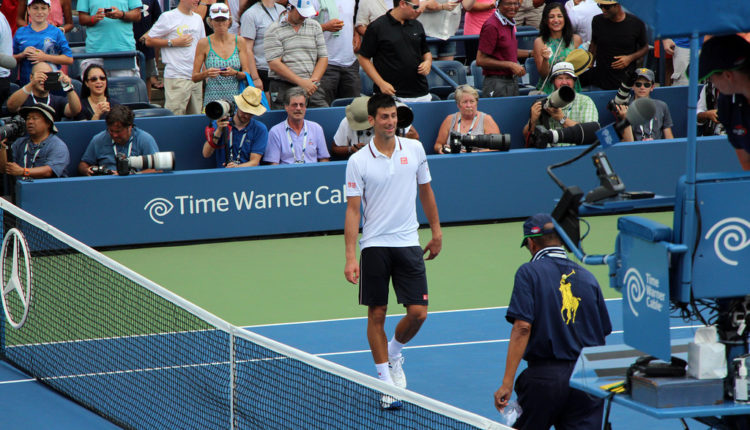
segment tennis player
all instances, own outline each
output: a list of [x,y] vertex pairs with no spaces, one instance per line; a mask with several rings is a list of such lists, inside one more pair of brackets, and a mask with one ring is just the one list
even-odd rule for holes
[[[403,359],[401,351],[405,344],[415,336],[427,316],[428,292],[424,261],[435,258],[442,249],[442,235],[436,202],[430,183],[431,179],[423,145],[420,141],[396,136],[397,120],[396,104],[391,96],[379,94],[371,97],[367,104],[368,120],[373,128],[373,137],[367,145],[352,155],[348,162],[346,172],[347,207],[345,225],[346,279],[353,284],[359,283],[359,303],[368,307],[367,335],[379,379],[403,388],[407,386],[402,367]],[[388,343],[384,327],[391,279],[399,303],[406,307],[406,314],[397,325],[393,338]],[[431,227],[432,237],[424,249],[420,247],[417,230],[419,226],[416,215],[417,190],[424,211]],[[360,245],[361,252],[359,265],[356,254],[356,243],[360,222],[360,203],[364,214],[363,230]],[[400,401],[382,401],[383,408],[400,408]]]

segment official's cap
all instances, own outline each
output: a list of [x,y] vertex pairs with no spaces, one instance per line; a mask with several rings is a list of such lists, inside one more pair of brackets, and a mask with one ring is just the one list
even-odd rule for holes
[[699,61],[699,77],[700,81],[705,81],[715,73],[741,68],[747,61],[750,61],[750,43],[743,38],[737,35],[727,35],[714,37],[705,42],[701,50]]
[[539,237],[551,233],[555,231],[553,218],[549,214],[543,213],[538,213],[526,219],[523,225],[523,233],[524,235],[522,239],[521,247],[524,247],[527,238],[532,237]]

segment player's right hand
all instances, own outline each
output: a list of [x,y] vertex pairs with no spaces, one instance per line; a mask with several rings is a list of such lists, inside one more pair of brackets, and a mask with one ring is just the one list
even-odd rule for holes
[[359,265],[357,261],[347,261],[345,268],[345,276],[348,281],[353,284],[358,284],[359,278]]

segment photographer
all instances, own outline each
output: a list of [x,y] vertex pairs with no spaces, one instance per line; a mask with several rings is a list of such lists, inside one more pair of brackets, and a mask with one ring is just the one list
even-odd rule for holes
[[535,102],[530,108],[530,121],[524,126],[523,133],[528,145],[529,137],[534,131],[537,124],[549,130],[566,128],[580,123],[591,122],[598,122],[598,111],[593,101],[587,96],[583,94],[575,94],[573,101],[561,108],[556,108],[551,106],[544,108],[543,104],[548,98],[554,99],[561,87],[566,86],[573,89],[577,79],[573,65],[568,62],[559,62],[553,66],[551,77],[555,91],[548,97]]
[[[477,107],[479,95],[475,89],[468,85],[461,85],[456,88],[455,94],[455,98],[458,109],[458,113],[447,115],[440,127],[434,147],[436,153],[443,154],[451,131],[462,135],[500,134],[500,130],[493,118],[488,114],[478,111]],[[463,147],[461,152],[466,152]]]
[[[122,105],[114,105],[111,109],[105,121],[106,125],[106,130],[99,133],[93,137],[83,155],[78,167],[79,173],[84,176],[90,176],[95,174],[117,174],[116,155],[122,154],[128,157],[142,155],[154,154],[158,152],[158,148],[154,139],[149,133],[134,126],[134,114],[129,107]],[[95,170],[92,166],[98,166],[104,169],[103,173]],[[156,170],[148,169],[140,172],[145,174]]]
[[211,123],[206,132],[207,139],[202,146],[202,154],[205,159],[215,155],[217,167],[246,167],[259,165],[268,141],[268,131],[265,125],[252,117],[262,115],[267,110],[262,104],[262,91],[254,87],[248,87],[239,95],[233,97],[237,106],[234,115],[230,117],[231,111],[227,116]]
[[[74,118],[81,110],[81,102],[73,87],[70,77],[61,72],[53,72],[49,64],[41,62],[34,65],[31,70],[31,81],[12,94],[7,101],[7,107],[9,112],[13,113],[17,112],[21,106],[31,106],[42,102],[52,107],[54,111],[54,121],[60,121],[63,117]],[[50,91],[60,88],[66,93],[65,97],[50,94]]]
[[67,177],[66,169],[70,159],[67,145],[53,133],[58,133],[53,120],[54,110],[46,104],[35,104],[37,105],[20,108],[20,113],[25,120],[26,135],[16,139],[11,148],[12,162],[7,161],[6,146],[7,138],[0,142],[0,168],[10,175],[36,179],[54,177]]

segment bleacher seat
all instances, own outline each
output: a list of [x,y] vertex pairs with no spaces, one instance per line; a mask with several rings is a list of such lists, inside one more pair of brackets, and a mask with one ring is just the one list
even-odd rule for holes
[[526,74],[523,81],[525,85],[529,85],[533,87],[536,87],[540,77],[538,70],[536,66],[536,63],[533,57],[530,57],[526,59],[524,66],[526,70]]
[[[466,84],[467,81],[465,68],[463,64],[457,61],[432,61],[432,69],[427,77],[429,92],[436,94],[443,99],[449,94],[455,90],[454,83],[459,85]],[[436,68],[444,72],[453,82],[448,82],[434,71]]]
[[361,94],[369,96],[373,95],[373,90],[374,84],[372,80],[371,80],[360,66],[359,72],[361,84]]
[[353,98],[349,97],[350,98],[341,98],[333,100],[331,104],[331,107],[343,106],[347,106],[348,105],[352,102]]
[[84,27],[80,25],[78,15],[73,15],[73,22],[74,26],[71,31],[65,34],[65,36],[71,49],[81,47],[85,47],[86,32]]
[[146,85],[144,81],[138,77],[111,77],[108,81],[108,89],[110,97],[114,98],[123,104],[132,103],[149,103]]
[[474,81],[474,88],[481,92],[483,85],[483,79],[482,68],[476,64],[476,60],[473,60],[470,66],[470,72],[473,77]]
[[133,111],[136,118],[148,117],[167,116],[172,116],[174,115],[172,111],[168,109],[159,107],[148,108],[138,109]]
[[[12,115],[7,109],[7,100],[2,103],[2,107],[0,109],[0,117],[5,117],[12,116]],[[11,95],[20,89],[19,85],[13,82],[12,81],[9,85],[9,96]]]
[[134,58],[140,69],[140,77],[145,80],[145,55],[139,51],[127,51],[123,52],[105,52],[97,53],[73,52],[74,63],[68,67],[68,75],[80,78],[82,74],[80,65],[83,60],[91,58],[102,58],[103,62],[103,68],[110,74],[117,71],[134,71]]
[[539,32],[537,28],[533,26],[517,26],[516,31],[518,45],[518,49],[529,50],[533,49],[534,40],[539,36]]

